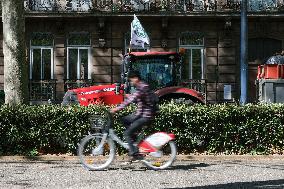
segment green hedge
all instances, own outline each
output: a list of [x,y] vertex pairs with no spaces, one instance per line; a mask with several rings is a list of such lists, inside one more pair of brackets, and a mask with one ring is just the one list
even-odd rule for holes
[[[172,104],[166,104],[161,106],[161,112],[151,127],[146,130],[148,134],[157,131],[166,131],[175,133],[177,137],[176,141],[180,153],[187,153],[196,152],[205,153],[248,154],[248,153],[259,154],[271,154],[275,153],[282,154],[284,151],[284,105],[265,105],[265,104],[240,106],[234,105],[211,105],[205,106],[201,105],[193,106]],[[19,154],[26,154],[35,155],[39,153],[76,153],[77,145],[81,138],[89,132],[89,116],[95,113],[100,113],[106,107],[78,107],[66,108],[58,106],[20,106],[12,108],[7,106],[1,106],[0,111],[0,155]],[[117,132],[122,136],[123,128],[118,118],[132,112],[133,106],[116,115],[115,123]]]

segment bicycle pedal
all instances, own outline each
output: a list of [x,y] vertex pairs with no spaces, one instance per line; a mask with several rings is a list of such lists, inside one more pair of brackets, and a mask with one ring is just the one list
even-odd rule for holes
[[134,163],[138,163],[142,160],[131,160],[130,163],[130,165]]

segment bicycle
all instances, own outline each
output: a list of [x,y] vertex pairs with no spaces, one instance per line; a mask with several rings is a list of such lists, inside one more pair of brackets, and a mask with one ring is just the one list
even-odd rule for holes
[[[113,118],[111,113],[107,110],[105,118],[101,115],[96,115],[91,118],[91,128],[97,132],[91,133],[82,139],[78,147],[78,155],[83,166],[89,170],[100,170],[105,169],[114,161],[116,153],[116,147],[114,141],[115,141],[125,149],[129,149],[128,144],[120,139],[116,134],[113,128]],[[175,137],[174,134],[162,132],[158,132],[151,135],[145,138],[144,136],[144,132],[142,132],[138,135],[138,139],[135,144],[139,149],[139,153],[144,158],[140,161],[149,168],[155,170],[160,170],[165,169],[172,165],[176,157],[177,151],[176,145],[174,141]]]

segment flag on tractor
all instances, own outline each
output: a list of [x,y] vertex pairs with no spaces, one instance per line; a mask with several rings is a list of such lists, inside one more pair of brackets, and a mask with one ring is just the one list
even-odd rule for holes
[[138,19],[134,13],[134,19],[131,24],[131,38],[130,45],[133,45],[138,46],[144,48],[145,42],[148,46],[150,43],[150,41],[148,36],[145,30]]

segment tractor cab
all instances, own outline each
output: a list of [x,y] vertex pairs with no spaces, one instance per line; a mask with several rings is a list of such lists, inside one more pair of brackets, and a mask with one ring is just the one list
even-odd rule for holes
[[127,75],[130,70],[135,70],[139,71],[141,76],[142,80],[149,84],[152,90],[156,90],[167,87],[173,86],[177,86],[180,80],[181,76],[180,69],[181,59],[178,53],[172,52],[133,52],[124,56],[122,64],[122,83],[125,83],[126,87],[125,88],[126,90],[131,88],[128,83],[127,79]]

